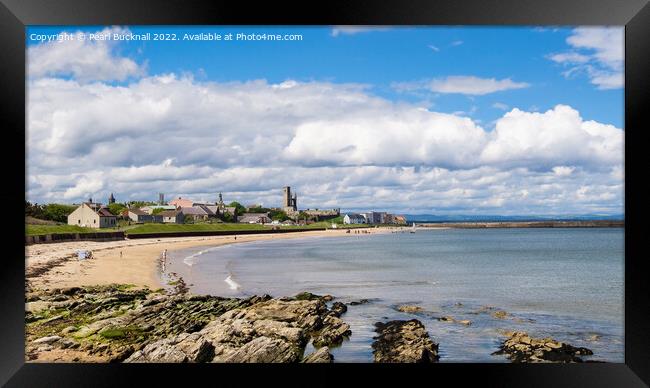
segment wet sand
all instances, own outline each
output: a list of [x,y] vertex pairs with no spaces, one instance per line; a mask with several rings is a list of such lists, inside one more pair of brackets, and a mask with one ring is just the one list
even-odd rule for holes
[[[307,237],[358,236],[353,230],[348,234],[345,229],[331,229],[324,231],[310,231],[280,234],[240,235],[236,236],[211,236],[143,239],[100,242],[86,241],[30,245],[25,247],[26,267],[26,278],[29,286],[42,289],[95,285],[102,285],[114,283],[128,284],[155,289],[163,287],[160,280],[158,268],[163,250],[174,250],[202,246],[218,246],[227,244],[266,240],[288,239]],[[93,251],[93,258],[89,260],[78,260],[76,253],[80,249]],[[363,230],[371,234],[390,232],[391,228],[368,228]]]

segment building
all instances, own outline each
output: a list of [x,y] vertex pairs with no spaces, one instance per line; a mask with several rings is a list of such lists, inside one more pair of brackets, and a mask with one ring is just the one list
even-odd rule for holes
[[181,207],[179,210],[184,214],[184,218],[189,219],[196,221],[205,221],[214,216],[214,213],[213,213],[203,205],[204,206],[197,206]]
[[111,193],[108,199],[108,204],[112,204],[115,203],[115,197],[114,199],[113,193]]
[[164,197],[164,193],[159,193],[159,196],[158,205],[165,205]]
[[355,213],[349,213],[345,215],[343,220],[345,225],[346,224],[365,224],[367,223],[366,219],[363,215]]
[[389,221],[388,223],[389,214],[385,212],[376,212],[372,211],[370,212],[360,213],[365,217],[368,224],[383,224],[390,223]]
[[110,213],[106,207],[101,206],[101,204],[93,203],[91,198],[89,201],[83,203],[68,216],[68,225],[74,225],[91,228],[100,228],[117,227],[117,217]]
[[268,224],[272,223],[268,213],[245,213],[238,218],[238,222],[242,223],[257,224]]
[[402,215],[396,215],[394,216],[393,217],[393,222],[391,223],[399,224],[403,225],[407,223],[406,217]]
[[168,205],[174,206],[177,208],[186,208],[191,207],[194,205],[194,201],[193,201],[179,197],[179,198],[168,202]]
[[176,207],[171,205],[149,205],[151,206],[147,206],[140,208],[140,210],[148,214],[152,214],[156,209],[163,209],[163,211],[174,210],[176,210]]
[[340,216],[340,209],[336,208],[334,209],[321,210],[317,209],[308,209],[301,211],[304,213],[318,221],[326,220],[338,217]]
[[165,223],[171,223],[180,224],[184,223],[184,215],[182,211],[178,210],[168,210],[160,213],[159,214],[162,218],[162,222]]
[[283,203],[282,208],[287,214],[297,212],[297,194],[294,193],[292,197],[291,188],[287,186],[283,188]]
[[152,215],[146,212],[141,209],[135,208],[130,208],[132,209],[128,209],[128,218],[133,221],[136,222],[154,222],[154,219]]

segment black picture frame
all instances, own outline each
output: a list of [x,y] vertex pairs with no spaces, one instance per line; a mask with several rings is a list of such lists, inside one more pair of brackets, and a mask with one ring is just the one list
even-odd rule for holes
[[108,1],[58,0],[0,0],[0,79],[2,99],[0,117],[4,146],[0,156],[4,170],[3,189],[0,193],[9,220],[21,220],[23,216],[16,205],[25,195],[25,148],[20,146],[25,140],[25,25],[182,25],[186,24],[303,25],[611,25],[625,25],[625,158],[627,166],[625,180],[625,363],[547,364],[464,364],[404,365],[344,364],[322,365],[215,365],[25,364],[24,277],[24,232],[8,221],[1,237],[11,249],[4,252],[0,274],[0,383],[11,387],[58,386],[135,386],[136,377],[144,377],[148,385],[186,384],[194,378],[203,377],[212,385],[229,385],[248,386],[255,379],[261,384],[281,383],[285,385],[334,385],[355,380],[365,385],[394,382],[403,385],[414,376],[435,385],[443,378],[461,385],[471,382],[480,386],[548,386],[629,387],[650,385],[650,326],[648,318],[650,288],[643,246],[645,209],[643,194],[645,162],[642,137],[650,127],[645,109],[650,102],[650,9],[647,0],[558,0],[548,1],[512,0],[376,1],[262,2],[154,0]]

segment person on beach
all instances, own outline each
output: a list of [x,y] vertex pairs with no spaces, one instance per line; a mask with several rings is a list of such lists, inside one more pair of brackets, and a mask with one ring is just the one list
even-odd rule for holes
[[123,251],[120,251],[120,258],[123,258]]

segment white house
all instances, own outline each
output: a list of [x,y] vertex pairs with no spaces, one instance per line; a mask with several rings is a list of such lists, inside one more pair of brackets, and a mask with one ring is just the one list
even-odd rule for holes
[[354,213],[349,213],[345,215],[343,220],[345,225],[346,224],[363,224],[368,223],[366,219],[363,215]]
[[82,204],[68,216],[68,225],[74,225],[91,228],[100,228],[117,227],[117,218],[109,212],[107,208],[103,207],[99,204],[90,202],[86,202]]

